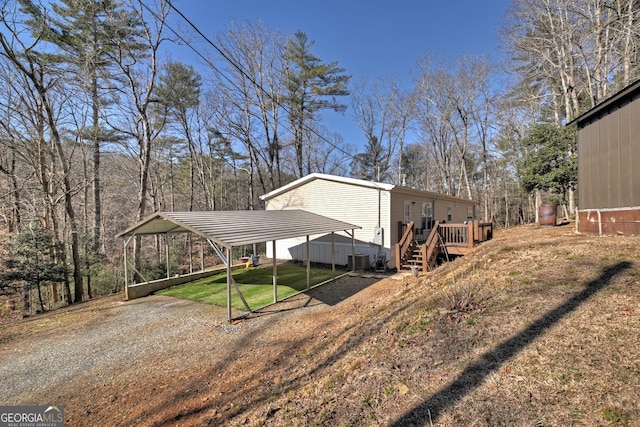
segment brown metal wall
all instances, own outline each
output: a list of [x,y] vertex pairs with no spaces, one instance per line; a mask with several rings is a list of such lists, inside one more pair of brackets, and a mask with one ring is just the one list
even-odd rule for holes
[[622,100],[579,126],[579,186],[578,190],[579,198],[578,204],[581,211],[592,209],[640,207],[640,95],[636,95],[633,99]]

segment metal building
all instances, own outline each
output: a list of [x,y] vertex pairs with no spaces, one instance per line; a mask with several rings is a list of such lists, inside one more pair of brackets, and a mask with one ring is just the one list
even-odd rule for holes
[[578,166],[579,170],[578,187],[578,232],[594,234],[640,234],[640,80],[639,80],[575,119],[567,125],[576,125],[578,130]]

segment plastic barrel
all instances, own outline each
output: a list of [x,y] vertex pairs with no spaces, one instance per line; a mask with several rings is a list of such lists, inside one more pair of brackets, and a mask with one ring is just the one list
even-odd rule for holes
[[541,204],[539,208],[539,221],[540,225],[551,225],[555,226],[557,221],[557,204]]

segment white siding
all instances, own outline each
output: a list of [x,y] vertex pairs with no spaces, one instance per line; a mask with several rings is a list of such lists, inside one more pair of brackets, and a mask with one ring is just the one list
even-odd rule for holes
[[[306,238],[299,238],[276,241],[276,257],[279,259],[302,261],[306,260]],[[332,264],[331,249],[331,242],[326,239],[319,241],[310,238],[309,250],[310,248],[311,261],[321,263],[328,264]],[[334,244],[336,265],[347,265],[349,257],[353,252],[353,248],[351,243],[341,243]],[[355,254],[369,254],[370,264],[373,263],[378,252],[378,248],[369,244],[360,242],[355,244]],[[271,243],[269,243],[267,253],[269,257],[274,256],[271,252]],[[387,258],[390,254],[387,250]]]
[[[433,207],[433,220],[461,223],[467,219],[469,206],[473,207],[475,202],[407,188],[321,175],[315,177],[311,175],[302,179],[300,183],[293,183],[276,191],[266,199],[266,210],[300,209],[363,227],[355,231],[356,253],[368,253],[372,264],[380,248],[372,243],[378,223],[383,229],[383,245],[381,250],[385,252],[390,265],[394,265],[395,245],[400,238],[398,234],[399,224],[404,222],[404,207],[406,201],[411,207],[411,218],[419,229],[422,225],[422,202],[431,202]],[[302,260],[306,258],[306,238],[288,239],[276,243],[277,258]],[[326,235],[311,243],[311,262],[331,263],[331,244]],[[336,264],[347,265],[347,256],[352,253],[351,244],[341,240],[336,246]],[[271,250],[272,246],[270,242],[267,246],[267,255],[272,257]],[[339,232],[336,236],[345,237],[352,238],[347,233]],[[449,206],[451,210],[451,220],[449,221],[447,214]]]
[[[356,253],[370,253],[372,263],[375,255],[378,251],[378,246],[369,243],[373,241],[378,221],[383,229],[383,248],[390,259],[392,245],[390,240],[391,234],[390,225],[389,204],[390,196],[389,191],[321,179],[316,179],[297,187],[293,188],[289,191],[269,199],[266,206],[266,210],[301,209],[331,218],[361,226],[361,230],[355,230],[356,247]],[[292,259],[297,259],[305,251],[304,246],[305,238],[297,239],[291,239],[277,243],[277,257],[285,258],[286,254],[291,254]],[[330,245],[326,240],[322,242],[315,242],[312,246],[319,249],[311,249],[313,255],[311,261],[331,263]],[[351,253],[351,243],[346,246],[336,244],[336,264],[347,264],[347,255]],[[271,244],[267,244],[268,256],[271,249]],[[346,233],[335,233],[350,238]],[[325,254],[319,255],[323,249]]]

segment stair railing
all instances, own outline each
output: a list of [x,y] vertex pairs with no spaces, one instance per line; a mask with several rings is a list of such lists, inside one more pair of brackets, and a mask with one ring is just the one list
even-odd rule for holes
[[399,272],[401,270],[404,260],[406,260],[412,243],[414,240],[414,221],[410,221],[407,225],[406,229],[399,241],[395,246],[395,260],[396,268]]
[[435,263],[435,259],[438,255],[440,238],[439,233],[440,223],[436,221],[424,245],[421,246],[422,254],[422,263],[423,261],[422,270],[424,272],[433,270]]

